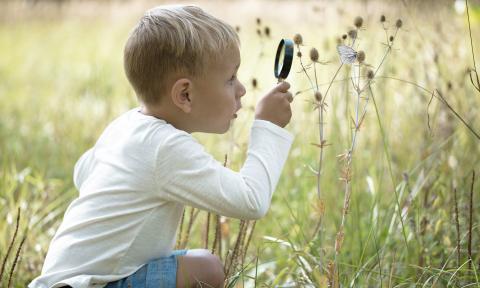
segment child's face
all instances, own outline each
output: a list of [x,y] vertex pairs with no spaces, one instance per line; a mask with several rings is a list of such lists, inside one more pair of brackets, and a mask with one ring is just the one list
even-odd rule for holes
[[239,49],[235,47],[218,56],[216,63],[209,65],[205,73],[194,82],[193,89],[197,101],[192,101],[192,116],[196,123],[190,123],[195,126],[195,131],[202,132],[224,134],[229,128],[232,120],[236,117],[235,113],[241,108],[240,98],[246,93],[245,88],[241,82],[237,79],[237,73],[240,63],[240,56]]

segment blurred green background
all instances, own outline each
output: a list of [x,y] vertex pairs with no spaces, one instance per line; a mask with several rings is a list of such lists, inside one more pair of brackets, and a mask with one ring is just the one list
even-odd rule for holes
[[[456,113],[478,133],[480,94],[470,80],[469,69],[474,69],[465,3],[460,1],[191,1],[237,28],[242,42],[239,76],[247,88],[242,110],[230,131],[223,135],[194,134],[220,162],[227,153],[229,167],[238,171],[244,161],[255,104],[276,82],[272,72],[275,49],[280,38],[303,35],[302,60],[310,77],[315,77],[309,51],[314,46],[319,52],[319,62],[314,65],[320,92],[324,95],[340,64],[336,48],[342,36],[354,28],[354,18],[360,16],[363,20],[354,48],[365,51],[367,66],[362,64],[360,82],[365,83],[367,69],[375,70],[382,63],[372,82],[372,93],[363,92],[359,107],[366,107],[365,118],[358,132],[351,162],[350,208],[345,217],[343,244],[336,254],[335,244],[342,219],[346,182],[340,180],[346,167],[338,156],[351,148],[358,97],[352,88],[358,64],[342,66],[325,99],[324,137],[329,145],[324,148],[320,200],[317,195],[317,178],[311,170],[318,170],[320,149],[311,143],[320,143],[318,111],[310,84],[297,56],[288,80],[294,93],[299,92],[292,105],[293,117],[287,129],[295,134],[295,140],[267,216],[258,222],[237,286],[253,287],[325,287],[333,279],[343,287],[431,287],[463,287],[479,285],[479,218],[480,180],[471,181],[473,170],[480,174],[480,141],[445,104],[430,94],[437,89]],[[78,194],[72,183],[73,166],[83,152],[92,146],[109,122],[138,103],[124,75],[122,63],[123,47],[130,31],[146,9],[169,2],[154,1],[0,1],[0,220],[0,258],[2,262],[14,232],[18,206],[21,210],[20,227],[13,250],[18,248],[21,237],[27,235],[13,278],[14,287],[23,287],[40,273],[49,242],[61,221],[67,206]],[[476,62],[480,60],[480,2],[469,1],[470,22]],[[238,219],[222,219],[223,247],[232,248],[238,229]],[[200,213],[192,229],[188,248],[202,247],[206,213]],[[396,35],[391,50],[382,62],[397,19],[402,19],[403,25]],[[12,252],[5,263],[2,287],[7,287],[7,275],[15,261]],[[332,262],[336,265],[336,277],[331,274]],[[387,18],[384,24],[379,21],[382,14]]]

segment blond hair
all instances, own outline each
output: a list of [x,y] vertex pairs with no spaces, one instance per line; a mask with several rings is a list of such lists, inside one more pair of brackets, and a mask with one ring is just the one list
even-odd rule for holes
[[133,87],[139,101],[145,104],[158,104],[161,95],[167,92],[168,79],[178,73],[184,73],[191,77],[196,77],[204,72],[205,67],[214,61],[217,56],[231,47],[238,47],[240,43],[238,36],[234,29],[228,24],[219,19],[214,17],[198,7],[189,5],[183,6],[175,5],[173,6],[160,6],[147,11],[130,34],[124,49],[124,67],[127,78]]

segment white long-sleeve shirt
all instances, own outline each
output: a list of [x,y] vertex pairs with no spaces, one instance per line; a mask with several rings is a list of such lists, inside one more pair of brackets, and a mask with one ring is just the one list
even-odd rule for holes
[[74,167],[74,183],[80,194],[67,208],[63,221],[52,240],[40,275],[29,284],[29,288],[60,287],[67,284],[74,288],[103,287],[109,282],[127,277],[149,261],[170,254],[174,248],[177,230],[185,205],[196,207],[226,216],[243,219],[258,219],[266,214],[293,140],[293,134],[269,121],[254,120],[251,131],[247,157],[241,170],[237,172],[225,167],[204,150],[203,146],[187,132],[175,128],[163,120],[140,113],[136,107],[117,118],[107,127],[93,147],[82,155]]

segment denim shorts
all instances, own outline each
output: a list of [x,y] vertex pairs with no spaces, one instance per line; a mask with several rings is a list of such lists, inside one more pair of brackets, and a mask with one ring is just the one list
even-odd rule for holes
[[177,258],[177,256],[185,255],[188,250],[174,250],[171,255],[152,260],[131,275],[125,278],[107,284],[105,288],[176,288]]

